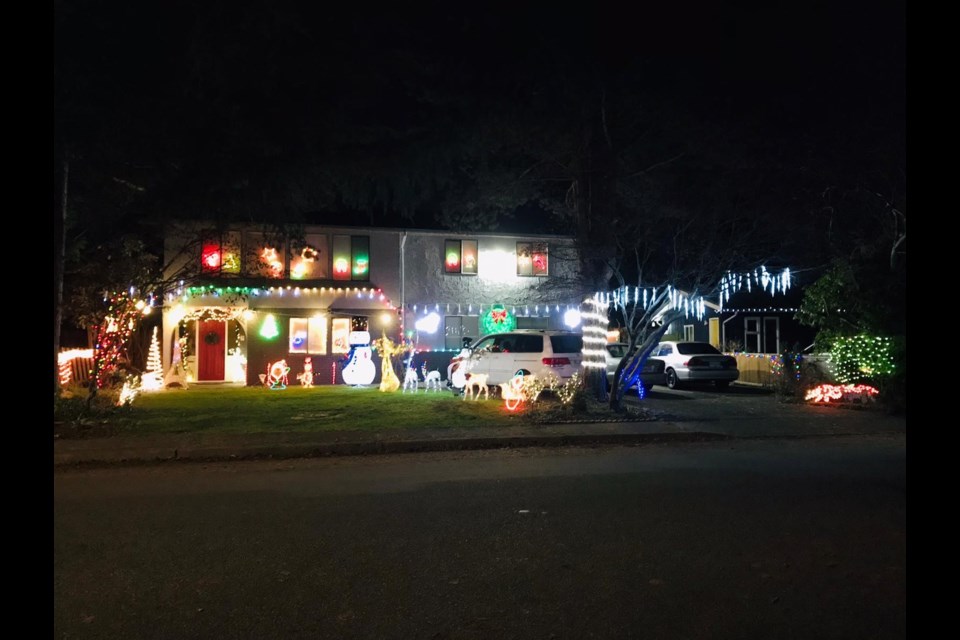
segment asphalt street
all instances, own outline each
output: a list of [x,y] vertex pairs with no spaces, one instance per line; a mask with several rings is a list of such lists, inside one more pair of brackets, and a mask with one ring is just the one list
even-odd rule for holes
[[273,461],[57,470],[54,475],[54,636],[61,638],[902,638],[905,634],[905,437],[901,435],[759,440],[624,447],[497,450]]

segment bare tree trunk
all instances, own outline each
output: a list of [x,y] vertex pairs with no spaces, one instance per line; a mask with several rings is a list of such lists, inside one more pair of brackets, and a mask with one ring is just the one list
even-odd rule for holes
[[54,213],[55,257],[55,305],[53,358],[54,392],[58,392],[60,387],[59,372],[59,355],[62,317],[63,281],[65,262],[65,236],[67,212],[69,161],[66,151],[64,151],[62,162],[62,186],[60,211]]

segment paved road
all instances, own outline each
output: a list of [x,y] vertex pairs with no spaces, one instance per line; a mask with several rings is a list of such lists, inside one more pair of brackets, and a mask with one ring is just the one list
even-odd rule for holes
[[54,623],[57,638],[766,638],[902,638],[905,634],[905,443],[903,435],[591,449],[540,449],[83,470],[65,469],[55,472]]

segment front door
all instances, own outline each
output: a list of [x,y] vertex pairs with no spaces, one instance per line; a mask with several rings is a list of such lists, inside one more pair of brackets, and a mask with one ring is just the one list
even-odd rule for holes
[[225,321],[206,320],[198,322],[198,381],[224,381],[225,363]]

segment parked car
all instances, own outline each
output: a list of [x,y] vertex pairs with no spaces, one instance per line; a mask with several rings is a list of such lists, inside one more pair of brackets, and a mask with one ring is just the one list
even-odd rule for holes
[[449,380],[456,389],[463,387],[465,374],[487,374],[487,385],[497,385],[508,381],[519,372],[541,376],[552,374],[563,380],[568,379],[581,370],[583,342],[582,334],[566,331],[542,330],[516,330],[511,332],[486,335],[479,338],[451,361]]
[[666,367],[665,371],[667,387],[673,389],[686,382],[713,382],[719,390],[726,389],[730,383],[738,379],[739,375],[736,359],[722,353],[710,344],[705,342],[680,342],[668,341],[659,343],[651,355],[665,362]]
[[[652,357],[648,357],[640,373],[640,380],[647,391],[655,385],[666,385],[665,361]],[[625,343],[608,343],[606,348],[607,381],[612,385],[617,367],[630,346]],[[631,384],[631,388],[636,386]]]

